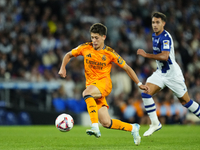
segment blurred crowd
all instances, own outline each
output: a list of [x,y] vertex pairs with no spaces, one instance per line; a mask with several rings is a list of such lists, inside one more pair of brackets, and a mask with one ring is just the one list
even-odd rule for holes
[[[21,79],[32,82],[56,81],[61,83],[61,87],[57,90],[52,92],[52,100],[56,111],[63,111],[70,109],[77,112],[86,111],[85,104],[81,96],[82,91],[85,87],[85,82],[83,62],[83,57],[73,58],[70,63],[66,66],[67,72],[67,78],[61,79],[58,75],[58,71],[63,57],[67,52],[81,44],[90,41],[89,27],[94,23],[100,22],[106,25],[108,29],[106,44],[111,47],[122,56],[125,60],[135,71],[141,82],[145,83],[146,79],[157,68],[154,60],[145,59],[136,55],[137,48],[141,48],[150,53],[152,52],[152,43],[151,36],[152,32],[151,25],[151,16],[152,12],[157,11],[163,12],[167,17],[167,22],[165,28],[172,36],[174,40],[176,59],[184,74],[186,84],[191,98],[200,104],[200,15],[200,0],[194,0],[187,1],[181,0],[168,0],[164,1],[156,0],[67,0],[1,0],[0,3],[0,79],[18,80]],[[141,97],[141,92],[124,71],[115,65],[113,65],[111,76],[113,80],[113,90],[107,100],[114,115],[119,117],[123,120],[144,124],[149,121],[143,108]],[[157,106],[157,113],[163,123],[177,123],[196,122],[196,118],[191,115],[178,101],[170,90],[165,89],[154,96]]]

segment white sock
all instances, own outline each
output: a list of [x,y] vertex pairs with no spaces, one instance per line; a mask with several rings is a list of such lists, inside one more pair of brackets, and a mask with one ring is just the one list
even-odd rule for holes
[[151,95],[144,93],[142,93],[142,98],[145,108],[146,111],[149,116],[150,120],[151,120],[151,124],[156,125],[160,124],[159,123],[159,122],[156,112],[156,106],[154,100],[153,100]]
[[95,128],[99,130],[99,126],[98,123],[92,123],[91,127],[92,125],[92,128]]
[[200,118],[200,108],[199,104],[192,100],[190,100],[187,104],[183,105],[187,108],[198,117]]

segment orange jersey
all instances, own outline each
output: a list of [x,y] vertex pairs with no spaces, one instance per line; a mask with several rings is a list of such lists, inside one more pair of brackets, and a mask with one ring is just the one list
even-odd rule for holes
[[107,46],[105,46],[105,48],[98,51],[93,48],[92,42],[88,42],[86,43],[85,43],[72,50],[72,55],[75,57],[82,55],[84,58],[84,63],[86,82],[86,86],[90,85],[93,82],[97,80],[99,80],[103,78],[108,78],[111,83],[111,81],[110,74],[112,65],[112,61],[113,62],[122,68],[125,64],[126,63],[122,58],[121,56],[116,53],[113,49]]

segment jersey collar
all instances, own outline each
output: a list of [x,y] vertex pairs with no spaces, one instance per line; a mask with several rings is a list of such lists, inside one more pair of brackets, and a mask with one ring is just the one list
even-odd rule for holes
[[104,47],[102,49],[104,50],[106,46],[105,44]]

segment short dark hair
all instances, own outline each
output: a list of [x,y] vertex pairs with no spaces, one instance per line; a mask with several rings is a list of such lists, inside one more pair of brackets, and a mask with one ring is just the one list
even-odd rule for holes
[[107,27],[104,25],[100,23],[97,23],[93,24],[90,28],[90,33],[97,33],[102,36],[107,34]]
[[166,22],[167,20],[167,19],[166,15],[160,12],[154,12],[152,15],[152,19],[153,17],[160,18],[161,18],[162,21]]

